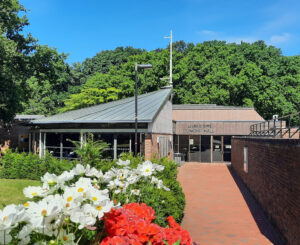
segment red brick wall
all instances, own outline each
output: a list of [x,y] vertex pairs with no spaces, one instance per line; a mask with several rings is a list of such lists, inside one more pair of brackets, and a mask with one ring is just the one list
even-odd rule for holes
[[[288,244],[296,245],[300,243],[300,140],[292,139],[276,139],[248,138],[234,137],[232,141],[232,166],[235,171],[242,179],[247,186],[269,216],[281,231],[288,241]],[[244,172],[243,165],[244,158],[243,148],[248,146],[248,173]]]
[[[152,134],[146,134],[145,139],[145,158],[146,160],[150,160],[153,157],[158,156],[158,145],[157,140],[159,136],[168,136],[172,143],[173,145],[172,135],[153,134]],[[171,161],[173,158],[173,146],[172,146],[169,153],[168,157]]]

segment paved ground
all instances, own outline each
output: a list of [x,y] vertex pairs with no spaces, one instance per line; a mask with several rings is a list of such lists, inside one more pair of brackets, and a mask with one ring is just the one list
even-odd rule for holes
[[183,188],[187,202],[182,227],[190,232],[192,239],[200,245],[228,244],[232,245],[237,244],[265,245],[266,244],[285,244],[280,235],[268,221],[263,211],[237,176],[226,166],[220,164],[216,165],[193,163],[185,163],[179,170],[178,178]]

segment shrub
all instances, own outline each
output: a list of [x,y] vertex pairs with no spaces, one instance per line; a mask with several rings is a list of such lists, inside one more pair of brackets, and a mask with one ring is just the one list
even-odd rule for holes
[[49,172],[57,174],[61,174],[64,170],[68,170],[72,168],[74,163],[66,160],[61,161],[57,159],[48,153],[40,160],[39,156],[32,153],[19,153],[13,152],[9,150],[3,157],[1,161],[3,165],[0,171],[0,178],[13,179],[25,179],[40,180],[40,177],[44,175],[47,172]]
[[[167,158],[162,158],[160,159],[151,159],[152,162],[160,165],[164,166],[164,170],[155,174],[155,177],[162,180],[165,186],[171,190],[169,191],[165,191],[162,189],[158,189],[153,186],[146,181],[142,181],[132,186],[131,190],[127,190],[127,193],[115,195],[115,199],[119,202],[123,203],[130,202],[143,202],[150,206],[154,209],[156,214],[156,218],[154,222],[162,226],[167,225],[166,221],[166,217],[173,216],[175,220],[179,223],[181,223],[185,206],[185,196],[179,183],[177,180],[178,166],[174,161],[171,161]],[[118,168],[122,168],[115,163],[118,161],[110,161],[104,160],[99,162],[96,166],[99,170],[101,170],[105,173],[113,167]],[[130,164],[129,167],[135,168],[144,161],[144,158],[140,156],[136,157],[132,156],[132,154],[123,154],[121,159],[126,160],[130,160]],[[140,197],[132,196],[127,200],[130,191],[135,188],[140,190]]]
[[[0,229],[0,233],[7,243],[14,245],[19,244],[22,239],[22,244],[40,244],[44,242],[57,245],[64,244],[84,244],[99,243],[104,234],[103,229],[106,221],[101,218],[114,207],[117,213],[124,204],[124,209],[133,214],[124,218],[133,221],[138,218],[135,232],[131,226],[130,230],[144,239],[141,244],[148,244],[148,237],[143,236],[147,234],[153,238],[153,244],[162,244],[162,239],[172,243],[190,244],[188,233],[182,230],[172,217],[163,216],[172,211],[169,206],[161,205],[162,201],[167,200],[162,204],[176,203],[176,197],[157,175],[165,170],[170,173],[174,172],[174,168],[166,168],[162,165],[153,163],[149,161],[142,162],[133,168],[129,166],[130,160],[120,160],[110,163],[115,166],[104,173],[89,165],[85,167],[79,163],[71,171],[64,171],[60,176],[47,172],[42,178],[43,186],[28,186],[23,191],[25,197],[32,199],[23,205],[18,206],[11,204],[0,210],[0,217],[10,217],[2,219],[3,225]],[[142,203],[144,199],[153,204],[160,213],[156,213],[157,224],[150,224],[155,217],[154,210],[144,204],[127,204],[135,200]],[[159,223],[163,224],[166,217],[169,225],[166,229],[157,225]],[[24,155],[9,153],[9,159],[14,160],[13,156],[20,158]],[[147,217],[148,222],[143,228],[140,223]],[[151,233],[148,228],[156,228],[157,234]],[[174,164],[166,160],[161,161],[171,166]],[[138,158],[133,161],[133,165],[142,158]],[[48,160],[46,155],[42,165]],[[153,234],[158,236],[154,240]],[[118,225],[123,225],[117,221]],[[106,244],[111,244],[108,240]],[[115,198],[119,201],[114,202]],[[111,233],[107,235],[115,235]]]

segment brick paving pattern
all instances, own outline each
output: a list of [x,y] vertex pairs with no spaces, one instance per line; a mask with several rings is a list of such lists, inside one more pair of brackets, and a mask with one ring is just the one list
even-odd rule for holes
[[258,204],[247,189],[234,173],[230,169],[230,167],[220,164],[212,164],[187,163],[179,168],[178,180],[181,184],[186,197],[187,205],[186,204],[185,215],[182,224],[183,228],[189,231],[194,242],[201,245],[228,244],[232,245],[239,244],[263,245],[268,244],[286,244],[279,233],[271,224]]

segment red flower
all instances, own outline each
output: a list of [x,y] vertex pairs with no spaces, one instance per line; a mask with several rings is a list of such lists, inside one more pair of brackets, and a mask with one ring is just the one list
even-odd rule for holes
[[145,220],[147,223],[151,223],[155,218],[155,211],[151,208],[153,207],[149,207],[144,203],[139,204],[137,203],[130,203],[125,205],[124,204],[124,209],[128,210],[132,210],[136,216],[137,215],[140,218]]
[[142,243],[141,243],[136,240],[134,240],[124,236],[114,236],[112,237],[107,237],[99,244],[102,245],[134,245],[142,245]]
[[123,206],[123,208],[117,209],[113,209],[104,216],[105,230],[108,236],[99,245],[121,245],[125,244],[140,245],[146,245],[150,242],[154,245],[163,245],[166,240],[170,245],[180,240],[182,245],[190,245],[192,242],[189,233],[181,228],[176,222],[172,216],[168,217],[167,220],[169,224],[169,228],[165,228],[161,227],[156,224],[151,223],[155,218],[155,213],[153,209],[145,204],[130,203]]

